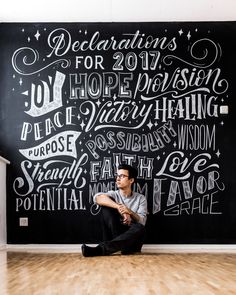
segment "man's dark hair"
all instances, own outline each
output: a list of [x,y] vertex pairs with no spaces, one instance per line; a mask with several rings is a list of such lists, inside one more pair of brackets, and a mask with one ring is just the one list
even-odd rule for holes
[[138,172],[136,168],[130,165],[126,164],[120,164],[118,167],[118,169],[123,169],[128,171],[129,173],[129,179],[132,178],[134,178],[134,181],[136,181],[138,174]]

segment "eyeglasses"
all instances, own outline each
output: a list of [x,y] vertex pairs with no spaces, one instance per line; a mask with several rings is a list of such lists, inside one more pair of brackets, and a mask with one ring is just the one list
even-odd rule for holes
[[115,178],[124,179],[126,177],[130,177],[128,175],[120,174],[115,173],[115,175],[114,173]]

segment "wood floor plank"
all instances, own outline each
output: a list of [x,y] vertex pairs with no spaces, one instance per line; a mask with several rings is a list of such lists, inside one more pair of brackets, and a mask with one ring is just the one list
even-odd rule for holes
[[26,295],[69,294],[77,295],[82,294],[116,295],[121,294],[129,295],[134,294],[147,295],[158,294],[163,295],[167,294],[194,295],[208,295],[236,294],[236,254],[155,254],[147,253],[139,255],[126,256],[118,254],[106,257],[98,257],[86,258],[82,257],[81,253],[39,253],[7,252],[1,251],[0,260],[0,275],[1,295],[18,295],[22,294]]

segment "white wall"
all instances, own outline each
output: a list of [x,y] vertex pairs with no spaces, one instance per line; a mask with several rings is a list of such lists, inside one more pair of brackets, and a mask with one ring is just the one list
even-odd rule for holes
[[6,244],[6,165],[10,163],[10,162],[0,156],[0,248],[1,250],[1,246]]
[[197,21],[210,21],[215,20],[219,21],[230,20],[236,20],[236,0],[68,0],[64,1],[52,0],[31,1],[27,0],[3,0],[1,4],[0,15],[0,22],[45,22],[49,21],[60,22],[108,22],[112,21],[116,22],[121,21]]

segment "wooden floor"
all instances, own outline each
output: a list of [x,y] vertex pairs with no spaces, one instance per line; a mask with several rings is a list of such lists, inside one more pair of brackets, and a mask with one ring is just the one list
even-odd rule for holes
[[79,253],[35,253],[13,252],[0,251],[0,295],[17,295],[21,294],[28,295],[66,294],[64,295],[88,294],[101,295],[123,294],[121,295],[138,294],[142,295],[149,294],[158,294],[203,295],[218,294],[223,295],[236,294],[236,254],[157,254],[145,253],[140,255],[124,256],[117,254],[107,257],[85,258]]

